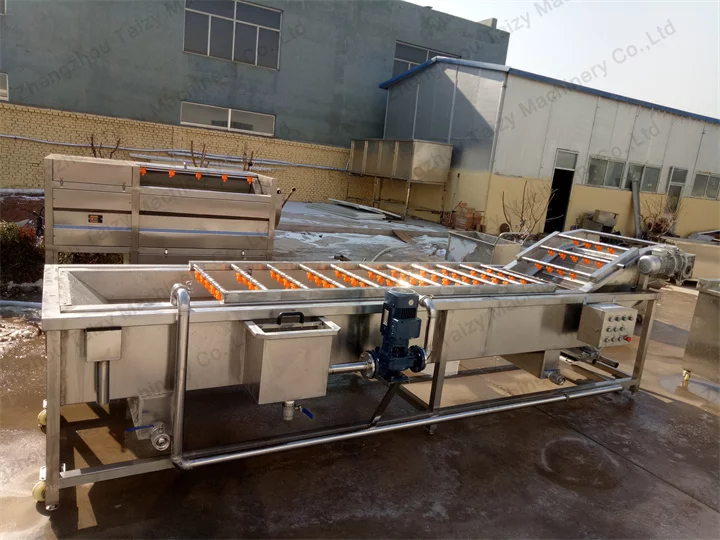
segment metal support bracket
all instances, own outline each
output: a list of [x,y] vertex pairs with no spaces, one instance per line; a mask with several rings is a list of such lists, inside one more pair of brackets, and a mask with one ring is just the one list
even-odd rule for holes
[[401,384],[397,382],[393,382],[388,384],[388,388],[386,392],[371,418],[370,423],[371,426],[375,426],[380,420],[390,402],[397,392]]

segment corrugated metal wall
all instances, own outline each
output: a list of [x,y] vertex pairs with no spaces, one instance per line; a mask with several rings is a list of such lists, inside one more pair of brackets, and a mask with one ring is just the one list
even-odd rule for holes
[[454,144],[453,166],[476,171],[488,171],[496,121],[505,73],[443,63],[437,63],[390,87],[385,132],[385,138],[418,139]]
[[587,168],[590,157],[602,157],[620,161],[661,167],[659,191],[665,192],[671,167],[688,169],[684,195],[689,195],[696,172],[720,172],[720,126],[673,114],[510,75],[505,97],[495,159],[494,172],[501,175],[551,179],[557,148],[578,152],[577,170],[574,180],[576,184],[587,183]]

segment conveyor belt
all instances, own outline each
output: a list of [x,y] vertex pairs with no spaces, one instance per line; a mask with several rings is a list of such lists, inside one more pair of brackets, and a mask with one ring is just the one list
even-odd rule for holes
[[315,298],[319,300],[345,298],[383,298],[386,289],[394,287],[413,288],[421,294],[431,294],[437,296],[456,295],[528,294],[555,291],[556,285],[527,275],[477,263],[417,263],[399,262],[337,263],[309,262],[305,263],[277,262],[272,263],[231,261],[227,262],[191,262],[190,266],[193,271],[197,282],[207,290],[213,298],[227,304]]
[[583,230],[551,234],[517,255],[517,260],[501,268],[475,262],[456,263],[446,262],[380,262],[304,263],[276,262],[271,264],[259,262],[190,262],[197,281],[216,299],[226,304],[283,300],[382,298],[386,289],[392,287],[411,287],[421,294],[440,296],[457,295],[533,294],[552,292],[557,288],[588,292],[596,289],[636,260],[640,248],[650,244],[640,240]]

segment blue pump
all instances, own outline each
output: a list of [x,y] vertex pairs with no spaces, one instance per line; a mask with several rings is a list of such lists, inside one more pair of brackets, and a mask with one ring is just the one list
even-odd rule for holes
[[421,331],[421,319],[416,316],[419,302],[419,295],[412,290],[398,289],[389,289],[385,295],[380,331],[383,337],[382,345],[369,352],[376,363],[376,374],[390,382],[402,382],[408,379],[402,372],[408,369],[416,373],[422,371],[426,366],[426,357],[424,349],[418,346],[408,346],[411,339],[419,338]]

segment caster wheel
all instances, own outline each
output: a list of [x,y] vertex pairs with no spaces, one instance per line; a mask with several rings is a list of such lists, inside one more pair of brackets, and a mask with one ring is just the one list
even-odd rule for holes
[[32,490],[32,496],[36,501],[41,502],[45,501],[46,482],[44,480],[37,482],[34,486]]
[[39,426],[46,426],[47,424],[47,411],[48,410],[44,409],[38,414],[37,420]]
[[566,381],[565,377],[561,374],[559,370],[552,370],[548,375],[548,379],[555,384],[559,386],[562,386]]
[[426,431],[429,435],[433,435],[436,433],[437,429],[437,425],[430,425],[425,427]]

